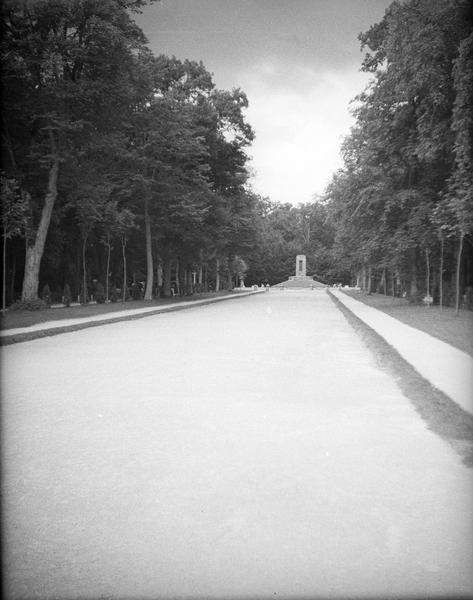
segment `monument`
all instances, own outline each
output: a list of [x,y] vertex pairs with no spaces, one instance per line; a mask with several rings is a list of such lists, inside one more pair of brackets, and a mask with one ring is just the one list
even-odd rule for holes
[[311,276],[307,275],[306,255],[296,255],[295,271],[295,275],[288,277],[288,280],[274,286],[282,289],[301,288],[316,289],[325,288],[324,284],[317,281]]
[[296,277],[306,277],[306,256],[304,255],[297,255],[296,258]]

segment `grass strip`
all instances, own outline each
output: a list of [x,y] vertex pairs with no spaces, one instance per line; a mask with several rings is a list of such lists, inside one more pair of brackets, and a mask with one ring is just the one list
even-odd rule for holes
[[403,393],[410,401],[429,429],[450,445],[469,468],[473,468],[473,416],[463,409],[424,378],[380,335],[352,312],[329,291],[329,296],[348,322],[361,338],[365,345],[373,354],[379,367],[392,376]]

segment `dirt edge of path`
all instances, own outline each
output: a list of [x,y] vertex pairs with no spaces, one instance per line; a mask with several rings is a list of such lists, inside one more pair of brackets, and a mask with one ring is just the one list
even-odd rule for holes
[[390,374],[395,380],[403,393],[410,401],[429,429],[449,444],[459,455],[466,466],[473,469],[473,416],[463,409],[419,374],[385,339],[352,312],[332,294],[327,292],[331,299],[374,356],[379,367]]

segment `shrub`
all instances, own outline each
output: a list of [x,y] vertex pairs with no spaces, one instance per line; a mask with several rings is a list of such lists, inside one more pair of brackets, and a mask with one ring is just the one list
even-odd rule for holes
[[64,304],[68,307],[70,306],[72,300],[72,296],[71,291],[69,284],[65,284],[63,292],[63,300]]
[[48,306],[50,306],[52,297],[51,296],[51,292],[50,288],[48,284],[45,284],[42,289],[41,298]]
[[49,308],[49,306],[43,299],[37,298],[39,299],[29,300],[25,301],[19,300],[12,304],[8,309],[14,311],[21,310],[25,310],[34,311],[41,310]]
[[131,291],[132,299],[135,300],[141,300],[142,298],[142,292],[139,284],[135,282],[134,282],[131,287]]
[[99,281],[96,285],[95,292],[95,299],[97,303],[101,304],[105,302],[105,293],[104,286]]
[[54,290],[51,295],[51,299],[52,303],[62,303],[63,295],[63,294],[62,290],[60,286],[56,286]]
[[118,291],[115,285],[112,285],[110,289],[109,295],[110,297],[110,301],[114,303],[117,302],[118,298]]

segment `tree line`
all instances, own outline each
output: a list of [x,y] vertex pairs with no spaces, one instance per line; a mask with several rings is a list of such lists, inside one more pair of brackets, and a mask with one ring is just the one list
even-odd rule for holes
[[250,187],[247,151],[255,135],[244,117],[248,101],[242,89],[218,90],[202,62],[153,55],[132,16],[151,0],[6,0],[2,7],[2,165],[3,303],[34,303],[40,295],[49,299],[110,300],[187,294],[246,283],[278,283],[293,274],[295,254],[307,254],[308,273],[326,283],[352,283],[366,290],[447,304],[472,304],[473,155],[473,20],[468,0],[409,0],[392,2],[382,21],[358,36],[366,54],[361,68],[372,75],[370,85],[354,100],[355,125],[342,146],[343,167],[334,175],[324,194],[299,207],[256,196]]
[[202,62],[152,55],[144,35],[132,17],[146,2],[142,0],[42,0],[33,2],[7,1],[2,6],[3,109],[2,114],[2,164],[4,293],[10,302],[16,299],[20,283],[22,303],[35,302],[44,284],[56,298],[67,294],[86,302],[98,286],[107,299],[128,298],[132,284],[147,300],[158,294],[184,293],[197,287],[220,289],[222,275],[231,286],[240,251],[250,244],[256,198],[249,187],[246,150],[255,135],[243,114],[248,102],[242,90],[217,90]]
[[361,46],[366,52],[361,69],[373,75],[370,85],[357,97],[354,110],[357,122],[342,147],[344,166],[333,178],[326,193],[332,218],[336,226],[333,257],[352,274],[352,279],[369,292],[374,289],[395,295],[405,294],[414,301],[422,298],[441,304],[456,304],[457,310],[463,299],[471,308],[473,287],[472,250],[473,218],[473,20],[471,3],[463,0],[410,0],[392,2],[382,21],[360,35]]

